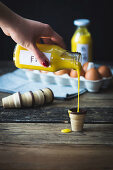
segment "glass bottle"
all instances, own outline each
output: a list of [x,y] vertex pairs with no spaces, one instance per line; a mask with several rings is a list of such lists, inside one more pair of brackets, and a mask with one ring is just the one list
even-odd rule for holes
[[74,25],[78,27],[77,28],[73,36],[72,35],[71,44],[71,48],[72,52],[80,52],[82,56],[81,60],[82,59],[81,63],[82,65],[86,62],[88,61],[92,61],[92,40],[91,35],[87,28],[88,24],[89,26],[90,21],[87,19],[79,19],[74,21]]
[[73,69],[80,70],[81,68],[80,57],[81,59],[81,54],[77,52],[69,52],[56,45],[41,44],[37,44],[37,46],[39,49],[39,50],[43,52],[49,60],[50,61],[50,65],[49,67],[45,67],[41,65],[35,57],[34,54],[21,46],[17,44],[14,51],[13,59],[16,66],[16,67],[24,69],[42,70],[46,71],[55,72],[59,70],[66,69]]

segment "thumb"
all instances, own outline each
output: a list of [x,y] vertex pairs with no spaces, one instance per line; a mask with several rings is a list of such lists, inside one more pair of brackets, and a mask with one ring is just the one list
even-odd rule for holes
[[39,63],[45,67],[48,67],[49,65],[49,61],[47,57],[40,51],[36,45],[33,45],[31,50],[36,58],[39,62]]

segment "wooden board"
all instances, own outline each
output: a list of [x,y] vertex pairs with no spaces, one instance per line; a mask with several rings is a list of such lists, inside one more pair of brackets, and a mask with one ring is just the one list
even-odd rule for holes
[[70,128],[70,124],[60,124],[56,123],[52,124],[26,123],[0,123],[0,170],[54,170],[62,169],[65,170],[90,170],[88,169],[95,170],[102,170],[100,169],[112,170],[113,168],[113,124],[107,124],[103,125],[97,124],[85,124],[84,131],[80,133],[73,132],[68,134],[63,134],[59,131],[63,128]]
[[5,145],[1,146],[0,144],[0,169],[3,170],[76,170],[112,170],[113,168],[113,146],[101,146],[97,145],[93,146],[87,145],[85,146],[81,145],[75,146],[71,145],[40,145],[36,145],[31,147],[27,146],[19,145],[12,145],[14,146],[9,145]]
[[[50,123],[54,122],[57,123],[62,123],[69,122],[68,112],[68,108],[66,107],[59,107],[55,104],[51,106],[47,106],[38,108],[21,109],[2,109],[4,108],[0,107],[0,122],[32,122],[45,123],[43,122]],[[85,123],[113,123],[113,108],[82,108],[87,110],[87,114],[86,116]]]
[[85,124],[84,129],[84,131],[80,133],[78,132],[72,132],[67,134],[61,133],[61,129],[67,128],[71,128],[70,124],[52,123],[47,124],[45,123],[0,123],[0,144],[11,144],[30,145],[30,146],[39,144],[76,144],[74,145],[81,144],[85,144],[83,145],[90,144],[97,144],[102,145],[104,144],[109,145],[113,144],[113,124]]

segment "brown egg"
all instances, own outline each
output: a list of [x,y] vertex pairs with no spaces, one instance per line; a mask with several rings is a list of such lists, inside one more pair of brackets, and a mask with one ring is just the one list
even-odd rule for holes
[[[78,77],[77,71],[72,69],[70,73],[70,77],[71,77],[75,78]],[[85,74],[85,73],[82,67],[81,70],[80,76],[84,76]]]
[[78,78],[77,71],[72,69],[70,73],[70,77],[76,78],[77,76]]
[[101,76],[96,68],[92,68],[90,69],[86,72],[85,77],[87,80],[97,80],[101,79]]
[[56,75],[60,75],[67,74],[69,75],[70,73],[70,69],[62,69],[64,70],[60,70],[53,73]]
[[104,65],[103,65],[99,67],[98,70],[98,71],[102,77],[111,77],[112,75],[110,68]]
[[83,64],[83,68],[84,72],[87,72],[88,63],[90,62],[87,62]]

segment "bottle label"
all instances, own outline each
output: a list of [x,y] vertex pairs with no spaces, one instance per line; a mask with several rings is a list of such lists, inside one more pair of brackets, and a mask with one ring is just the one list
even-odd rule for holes
[[[33,53],[29,51],[24,50],[20,50],[20,53],[19,58],[20,64],[29,65],[38,66],[42,66],[35,57]],[[52,53],[44,53],[44,54],[48,59],[50,62],[51,54]]]
[[84,63],[88,61],[88,44],[77,44],[77,52],[80,52],[82,56],[81,61],[82,66]]

